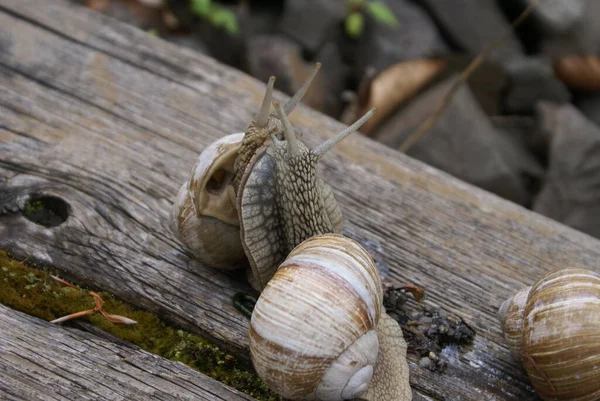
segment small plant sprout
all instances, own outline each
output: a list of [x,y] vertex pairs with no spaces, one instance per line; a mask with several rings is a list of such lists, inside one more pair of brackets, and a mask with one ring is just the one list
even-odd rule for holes
[[387,5],[380,1],[360,0],[348,0],[348,9],[349,11],[344,22],[345,31],[347,36],[353,39],[357,38],[362,34],[364,27],[364,12],[368,13],[375,21],[391,27],[395,27],[399,25],[399,22],[393,13]]
[[239,33],[239,27],[235,13],[219,5],[212,2],[212,0],[191,0],[191,9],[192,13],[210,22],[213,26],[222,28],[231,35],[235,35]]
[[[137,324],[137,322],[124,316],[110,314],[104,311],[103,308],[104,302],[100,296],[100,295],[91,291],[88,293],[94,298],[95,308],[70,314],[51,321],[50,323],[59,323],[95,313],[100,313],[105,318],[111,322],[117,324]],[[56,281],[66,286],[73,288],[77,288],[76,286],[66,281],[55,276],[50,276]]]

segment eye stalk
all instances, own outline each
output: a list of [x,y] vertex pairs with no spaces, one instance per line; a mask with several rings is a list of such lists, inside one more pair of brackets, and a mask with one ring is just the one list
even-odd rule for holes
[[283,125],[283,130],[285,139],[287,143],[287,150],[289,155],[294,156],[299,155],[301,152],[299,141],[296,136],[295,132],[288,119],[282,107],[279,102],[275,101],[274,100],[273,104],[278,116],[281,121]]
[[272,96],[274,85],[276,79],[273,75],[269,79],[259,114],[257,116],[255,121],[257,126],[262,128],[267,127],[270,108],[270,105],[272,100]]
[[306,80],[297,92],[293,96],[283,107],[283,109],[286,115],[289,115],[300,102],[303,97],[314,79],[318,72],[321,67],[321,63],[317,62],[314,68],[311,72]]
[[314,154],[319,158],[320,158],[338,143],[346,137],[357,130],[369,119],[375,114],[376,108],[373,108],[370,110],[358,120],[350,126],[345,129],[340,133],[313,149],[312,152]]

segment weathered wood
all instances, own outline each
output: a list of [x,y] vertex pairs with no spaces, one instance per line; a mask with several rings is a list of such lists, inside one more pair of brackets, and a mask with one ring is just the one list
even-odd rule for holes
[[63,328],[10,309],[0,304],[0,326],[2,330],[0,337],[0,398],[7,401],[44,399],[49,400],[161,400],[221,400],[240,401],[253,399],[197,372],[179,362],[174,362],[146,352],[135,346],[111,341],[80,330]]
[[[42,7],[36,0],[0,0],[0,103],[0,246],[16,254],[57,266],[67,272],[67,278],[92,287],[108,290],[132,304],[159,313],[176,324],[203,333],[247,357],[247,321],[231,306],[231,296],[238,291],[250,291],[248,286],[235,278],[203,267],[186,254],[167,228],[167,218],[172,199],[203,147],[226,132],[240,132],[257,110],[264,85],[213,60],[176,47],[127,26],[59,0],[46,1]],[[479,331],[474,346],[464,349],[446,348],[444,353],[451,365],[443,375],[418,368],[416,355],[410,356],[411,382],[416,399],[473,400],[537,400],[524,374],[511,357],[502,340],[495,312],[503,300],[547,271],[568,266],[580,266],[600,271],[600,242],[459,181],[370,140],[354,134],[323,160],[323,175],[340,202],[346,219],[345,234],[376,250],[378,261],[389,268],[384,278],[417,284],[426,287],[429,303],[461,315]],[[24,203],[31,194],[53,194],[70,203],[70,217],[64,224],[47,230],[22,218]],[[292,122],[311,147],[343,128],[338,122],[302,107],[291,115]]]

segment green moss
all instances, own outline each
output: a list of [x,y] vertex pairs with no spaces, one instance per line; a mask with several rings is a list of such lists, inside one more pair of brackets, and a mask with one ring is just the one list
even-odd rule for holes
[[[83,317],[109,333],[139,346],[145,350],[172,360],[180,361],[207,375],[260,400],[274,401],[282,399],[268,389],[254,374],[244,369],[235,356],[229,354],[199,336],[167,325],[154,314],[136,309],[119,301],[109,294],[102,291],[99,295],[104,299],[104,310],[108,313],[124,316],[139,322],[135,325],[125,325],[113,324],[99,314]],[[35,269],[13,259],[4,251],[0,249],[0,302],[12,308],[46,320],[52,320],[76,312],[95,308],[94,300],[85,289],[66,287],[53,280],[47,272]]]
[[34,200],[26,202],[24,209],[24,213],[28,215],[32,215],[41,212],[45,209],[44,206],[43,202],[40,200]]

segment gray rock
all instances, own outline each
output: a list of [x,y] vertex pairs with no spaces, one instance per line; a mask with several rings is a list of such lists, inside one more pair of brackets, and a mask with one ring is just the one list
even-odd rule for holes
[[595,237],[600,237],[600,128],[587,119],[571,104],[559,105],[543,103],[538,106],[538,114],[541,122],[546,129],[551,130],[552,136],[549,160],[549,167],[543,188],[535,200],[533,210]]
[[380,71],[400,61],[448,53],[448,47],[442,37],[435,24],[426,12],[417,5],[405,0],[398,0],[394,1],[385,1],[399,21],[399,27],[390,27],[374,20],[368,16],[365,19],[365,28],[363,33],[357,41],[355,57],[355,70],[358,76],[370,66]]
[[558,103],[565,103],[570,101],[571,95],[566,86],[554,76],[554,73],[549,61],[541,58],[527,57],[519,57],[513,59],[505,64],[509,80],[509,84],[504,103],[505,111],[510,114],[514,113],[533,114],[536,102],[543,100]]
[[[522,205],[531,205],[532,194],[529,187],[531,179],[526,177],[539,178],[543,173],[541,166],[522,144],[496,130],[482,109],[477,103],[468,86],[463,85],[435,126],[408,150],[407,154],[457,177]],[[376,131],[375,137],[390,146],[397,147],[436,109],[454,81],[458,77],[454,76],[434,86],[418,97],[409,105],[395,114]]]
[[[501,114],[503,109],[502,99],[508,84],[508,76],[504,67],[494,62],[484,60],[475,70],[469,78],[467,83],[471,90],[477,101],[488,115],[493,116]],[[443,72],[444,76],[449,76],[453,74],[461,74],[469,65],[473,60],[472,56],[464,54],[453,54],[443,58],[448,61],[448,68]]]
[[315,59],[322,63],[316,83],[322,89],[320,100],[322,103],[315,108],[331,116],[338,117],[342,110],[342,93],[345,89],[350,72],[350,68],[344,63],[340,50],[335,42],[331,41],[325,43],[319,50]]
[[267,82],[270,76],[276,76],[275,88],[289,94],[293,94],[298,86],[298,81],[302,82],[303,78],[301,76],[304,69],[304,64],[301,46],[296,42],[281,35],[257,35],[252,37],[248,40],[246,52],[246,64],[249,73],[263,82]]
[[[515,145],[521,148],[528,149],[544,167],[547,163],[547,155],[550,144],[550,135],[547,130],[538,125],[536,118],[529,116],[509,115],[503,116],[495,116],[491,118],[491,122],[496,129],[502,132],[504,136],[515,142]],[[534,177],[536,182],[531,184],[535,188],[534,193],[538,192],[541,176],[542,175]]]
[[593,92],[591,93],[580,94],[576,102],[576,105],[579,109],[586,117],[600,127],[600,92]]
[[[545,0],[538,3],[533,13],[533,18],[539,22],[543,30],[549,33],[562,33],[567,31],[580,22],[584,14],[585,8],[585,0]],[[528,6],[534,2],[531,0],[522,0],[524,6]]]
[[278,25],[279,31],[291,37],[307,50],[313,53],[317,51],[329,33],[334,29],[339,27],[345,17],[347,2],[344,0],[286,0],[283,14]]
[[[547,35],[541,46],[541,53],[546,56],[552,59],[575,54],[597,54],[600,50],[600,19],[600,1],[596,0],[583,0],[584,4],[584,11],[581,19],[568,30],[561,34]],[[575,0],[561,1],[566,4],[571,4]]]
[[422,369],[430,369],[433,365],[434,363],[430,358],[426,357],[422,357],[419,361],[419,367]]
[[[263,82],[267,82],[270,76],[276,76],[275,87],[280,90],[290,95],[296,92],[304,82],[310,72],[314,67],[314,63],[303,61],[301,45],[282,35],[257,35],[249,39],[247,45],[246,64],[249,73]],[[332,116],[337,116],[341,110],[341,94],[344,89],[349,70],[342,60],[339,50],[333,42],[328,42],[317,52],[317,59],[322,62],[322,66],[312,85],[311,85],[303,98],[303,102],[313,108]]]
[[[435,17],[443,28],[457,45],[471,54],[476,54],[483,50],[488,44],[510,29],[510,25],[499,8],[496,0],[418,0],[425,5]],[[489,55],[489,59],[501,63],[523,54],[522,46],[514,34],[508,37],[502,44]]]

